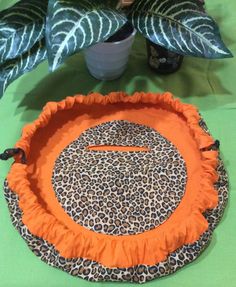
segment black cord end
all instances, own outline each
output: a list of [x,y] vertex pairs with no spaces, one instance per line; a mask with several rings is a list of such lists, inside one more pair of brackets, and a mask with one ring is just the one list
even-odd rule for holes
[[215,140],[214,144],[212,146],[212,150],[219,150],[220,145],[220,141],[219,140]]

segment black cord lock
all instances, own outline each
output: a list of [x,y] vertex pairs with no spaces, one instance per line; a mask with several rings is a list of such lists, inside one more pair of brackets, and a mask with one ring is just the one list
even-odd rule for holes
[[5,161],[19,154],[21,155],[21,163],[26,164],[26,156],[24,150],[23,150],[20,148],[9,148],[11,149],[7,149],[1,154],[0,155],[0,160],[4,160]]

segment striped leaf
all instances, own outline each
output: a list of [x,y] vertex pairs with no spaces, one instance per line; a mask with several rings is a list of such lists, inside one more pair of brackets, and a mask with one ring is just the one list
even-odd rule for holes
[[27,51],[37,42],[44,37],[45,31],[45,26],[47,10],[47,0],[21,0],[11,7],[7,9],[0,12],[0,64],[9,59],[13,59],[17,57]]
[[199,0],[136,0],[133,5],[130,13],[129,18],[135,27],[147,38],[153,42],[170,50],[179,54],[196,56],[208,58],[219,58],[230,57],[233,55],[226,47],[221,39],[218,27],[214,20],[205,13],[203,11],[203,7]]
[[75,53],[96,43],[104,41],[107,39],[123,26],[127,20],[125,15],[119,11],[109,7],[107,3],[112,1],[94,0],[81,0],[77,1],[73,0],[49,0],[49,14],[47,18],[46,29],[47,45],[49,65],[51,70],[55,70],[67,57]]
[[32,47],[32,48],[21,56],[17,57],[16,59],[12,59],[5,62],[4,64],[0,65],[0,99],[8,85],[23,74],[32,70],[40,63],[44,60],[45,60],[47,55],[46,50],[45,40],[43,39],[39,41]]

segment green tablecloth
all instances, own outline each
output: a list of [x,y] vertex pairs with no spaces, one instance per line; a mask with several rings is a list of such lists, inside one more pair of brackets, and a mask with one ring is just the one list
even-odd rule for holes
[[[21,133],[21,128],[27,123],[35,120],[46,102],[60,100],[67,96],[79,93],[86,94],[92,91],[98,91],[105,94],[111,91],[121,90],[131,93],[135,91],[169,91],[173,93],[183,101],[198,106],[214,137],[221,141],[221,149],[230,180],[230,200],[222,221],[216,230],[211,244],[203,254],[193,263],[187,266],[171,276],[146,283],[146,286],[168,287],[172,286],[193,287],[197,286],[206,287],[236,286],[236,225],[235,221],[236,215],[236,173],[236,87],[235,83],[236,59],[217,60],[211,61],[194,58],[186,58],[180,71],[175,74],[167,76],[159,76],[150,71],[146,64],[146,53],[144,39],[138,36],[134,45],[126,73],[118,80],[110,82],[101,82],[94,79],[88,74],[82,54],[77,55],[68,60],[64,66],[52,74],[48,74],[48,67],[46,63],[41,64],[35,71],[23,76],[11,85],[0,102],[0,150],[14,146]],[[9,287],[29,287],[54,286],[58,287],[91,286],[96,284],[73,277],[42,262],[31,252],[11,223],[7,206],[2,191],[0,197],[0,286]],[[207,7],[209,12],[217,21],[220,26],[223,37],[232,52],[236,55],[236,19],[235,15],[236,5],[235,0],[208,0]],[[11,162],[0,162],[0,182],[1,186],[10,166]],[[9,6],[13,1],[0,0],[0,9]],[[96,286],[109,285],[118,286],[119,283],[97,283]]]

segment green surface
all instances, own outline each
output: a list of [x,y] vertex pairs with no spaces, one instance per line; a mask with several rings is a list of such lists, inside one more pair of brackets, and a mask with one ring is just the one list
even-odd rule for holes
[[[46,63],[42,64],[34,71],[22,77],[10,85],[0,103],[0,151],[13,146],[20,136],[21,128],[27,123],[36,119],[44,104],[49,101],[61,100],[66,96],[78,93],[86,94],[92,91],[99,91],[105,94],[110,91],[123,90],[132,93],[136,91],[171,91],[184,102],[190,103],[198,106],[214,137],[221,141],[221,149],[230,180],[230,199],[223,220],[215,231],[213,239],[207,250],[194,262],[169,277],[155,280],[144,286],[151,286],[168,287],[172,286],[191,287],[209,287],[236,286],[236,210],[235,206],[236,196],[236,173],[236,87],[235,83],[236,59],[219,60],[211,61],[193,58],[186,58],[180,71],[170,76],[158,76],[148,69],[146,63],[146,53],[144,40],[138,36],[134,46],[127,71],[119,80],[108,83],[95,80],[87,72],[82,54],[72,57],[63,67],[52,74],[48,74],[48,67]],[[90,286],[116,286],[129,283],[92,283],[73,277],[42,262],[31,252],[23,240],[11,224],[6,202],[1,191],[0,196],[0,287],[30,287],[53,286],[57,287]],[[219,0],[208,0],[208,11],[219,23],[224,40],[234,54],[236,55],[236,18],[234,14],[236,9],[236,0],[223,1]],[[11,163],[12,162],[0,162],[0,184],[2,185]],[[14,1],[0,0],[0,9],[7,6]]]

